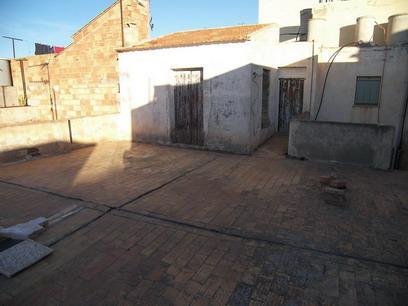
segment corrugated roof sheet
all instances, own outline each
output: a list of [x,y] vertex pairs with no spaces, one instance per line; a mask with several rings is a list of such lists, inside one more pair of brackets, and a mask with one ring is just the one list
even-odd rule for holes
[[250,35],[255,32],[270,25],[268,24],[258,24],[256,25],[248,25],[220,28],[197,30],[174,33],[153,39],[137,45],[130,47],[119,49],[118,52],[156,49],[182,47],[220,43],[224,43],[241,42],[249,40]]

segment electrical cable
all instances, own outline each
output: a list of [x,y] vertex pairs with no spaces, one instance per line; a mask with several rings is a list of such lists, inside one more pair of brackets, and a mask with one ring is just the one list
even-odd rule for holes
[[325,80],[323,86],[319,107],[314,120],[316,121],[320,112],[324,100],[324,96],[328,78],[331,68],[335,60],[338,55],[345,47],[350,46],[358,46],[358,42],[354,42],[343,45],[339,48],[336,52],[332,54],[328,61],[328,63],[330,63],[326,73]]

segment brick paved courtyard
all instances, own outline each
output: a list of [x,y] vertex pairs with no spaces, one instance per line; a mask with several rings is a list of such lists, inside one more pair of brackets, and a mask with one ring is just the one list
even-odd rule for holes
[[[281,138],[273,138],[252,156],[239,156],[142,144],[106,143],[67,154],[0,167],[0,226],[6,226],[41,216],[49,217],[62,211],[77,208],[71,216],[53,225],[36,239],[56,250],[51,256],[11,279],[0,276],[0,305],[344,305],[405,305],[408,298],[408,172],[386,172],[348,166],[333,165],[285,159]],[[334,174],[347,181],[346,206],[342,207],[326,204],[319,182],[320,175]]]

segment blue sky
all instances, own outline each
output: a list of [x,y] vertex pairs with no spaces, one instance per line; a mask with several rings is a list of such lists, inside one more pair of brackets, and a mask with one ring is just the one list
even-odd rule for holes
[[[1,36],[12,36],[20,38],[25,42],[16,42],[16,53],[17,57],[34,54],[34,43],[37,42],[45,44],[67,46],[71,41],[71,35],[99,13],[112,4],[115,0],[0,0],[0,54],[0,58],[12,57],[11,41],[5,39]],[[252,24],[257,22],[258,0],[151,0],[153,21],[155,26],[151,36],[155,37],[160,35],[177,31],[192,29],[244,24]]]

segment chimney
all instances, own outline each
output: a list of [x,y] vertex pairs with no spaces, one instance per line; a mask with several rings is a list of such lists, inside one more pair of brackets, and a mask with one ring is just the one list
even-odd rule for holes
[[150,37],[150,0],[121,0],[122,15],[123,37],[123,43],[124,47],[132,46],[137,44],[141,41],[146,39]]

